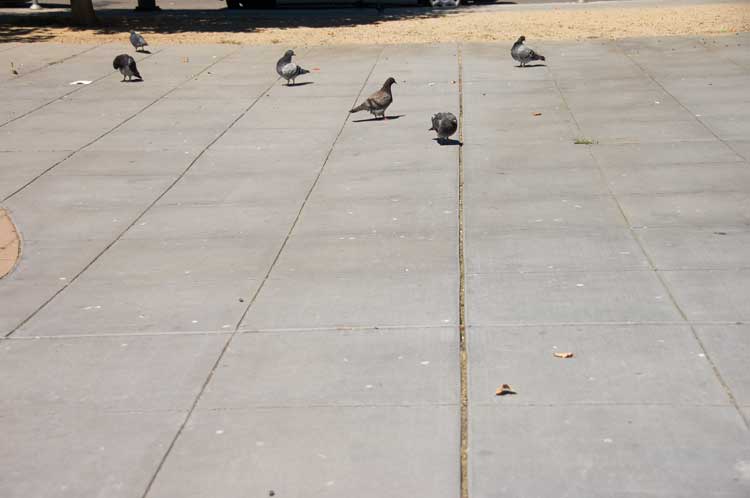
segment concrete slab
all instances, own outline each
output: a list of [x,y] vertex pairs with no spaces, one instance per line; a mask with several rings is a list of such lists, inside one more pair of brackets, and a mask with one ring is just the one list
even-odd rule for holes
[[746,298],[750,283],[750,270],[745,269],[733,270],[702,270],[668,271],[662,272],[676,300],[689,320],[698,321],[745,321],[750,319],[750,312],[746,305]]
[[233,495],[242,494],[268,495],[272,489],[276,495],[320,497],[327,496],[345,497],[355,495],[365,498],[392,496],[408,496],[421,493],[440,498],[454,497],[459,488],[459,476],[456,462],[459,457],[459,434],[456,423],[458,406],[427,406],[309,407],[298,408],[265,408],[230,410],[198,410],[191,419],[148,495],[154,497],[200,497],[209,494]]
[[259,244],[259,239],[255,237],[232,237],[228,238],[154,240],[146,239],[123,239],[118,241],[108,249],[105,255],[94,263],[86,272],[86,277],[102,282],[134,278],[154,278],[164,283],[182,284],[188,286],[198,282],[224,282],[238,276],[262,278],[276,255],[278,248],[272,244]]
[[564,228],[626,228],[626,223],[615,201],[608,196],[590,196],[572,195],[563,197],[555,196],[527,199],[511,199],[506,201],[499,197],[473,198],[469,187],[467,187],[466,224],[467,230],[484,234],[511,229],[533,228],[537,229]]
[[48,300],[63,286],[59,283],[42,283],[15,281],[11,279],[13,273],[8,277],[3,279],[0,288],[0,297],[4,302],[2,313],[0,313],[0,336],[4,336],[10,333]]
[[497,163],[495,167],[487,168],[470,168],[465,175],[466,181],[469,186],[472,199],[534,199],[547,198],[551,196],[566,196],[577,197],[583,195],[602,195],[607,193],[607,187],[603,181],[599,170],[585,165],[580,167],[570,168],[556,168],[552,170],[509,168],[505,168],[503,163]]
[[142,150],[123,149],[106,151],[84,150],[78,152],[51,171],[51,175],[84,176],[122,175],[135,176],[170,176],[174,177],[183,172],[196,157],[197,153],[174,150],[156,150],[152,151]]
[[111,240],[127,228],[137,217],[142,207],[138,206],[120,206],[109,208],[98,207],[92,208],[77,206],[64,206],[44,205],[30,201],[24,204],[17,203],[12,199],[6,202],[6,206],[10,209],[22,237],[36,240],[63,241],[101,239]]
[[649,271],[605,272],[562,272],[485,274],[471,275],[467,278],[467,300],[470,304],[469,315],[470,325],[483,325],[529,323],[614,322],[647,322],[680,320],[680,316],[669,300],[669,296],[655,275]]
[[180,281],[164,282],[157,276],[104,281],[80,278],[38,313],[14,334],[18,337],[170,332],[221,331],[232,330],[241,317],[246,305],[239,299],[248,299],[256,290],[260,281],[240,275],[221,281],[191,281],[189,286]]
[[5,427],[13,427],[5,436],[0,461],[4,469],[4,477],[0,484],[0,492],[4,497],[17,498],[28,496],[54,496],[70,498],[93,496],[102,493],[112,497],[135,498],[143,493],[156,467],[185,417],[185,412],[165,411],[145,412],[133,411],[119,412],[95,410],[69,409],[52,412],[42,411],[16,411],[9,408],[0,411],[0,422]]
[[[656,325],[600,325],[560,326],[551,325],[520,327],[474,327],[468,332],[471,381],[471,397],[473,405],[490,405],[504,411],[528,405],[542,406],[609,404],[626,405],[676,405],[731,406],[731,401],[696,339],[688,326]],[[494,396],[495,390],[503,383],[510,383],[519,394],[513,396]],[[568,359],[553,357],[554,352],[572,352],[575,357]]]
[[666,164],[685,164],[724,163],[742,161],[742,157],[738,156],[729,146],[717,140],[690,142],[681,141],[673,142],[626,144],[598,144],[590,148],[591,152],[602,165],[616,167],[657,165]]
[[343,276],[421,274],[433,272],[444,272],[449,275],[458,273],[457,248],[457,237],[453,234],[424,235],[420,234],[398,235],[357,233],[353,235],[293,235],[281,255],[275,267],[276,275],[289,277],[294,276],[314,278],[322,275]]
[[694,327],[723,380],[727,383],[739,405],[750,407],[750,385],[744,359],[747,357],[750,340],[750,327],[746,325],[702,325]]
[[344,331],[308,331],[298,334],[281,332],[240,334],[233,339],[201,401],[201,409],[221,410],[258,407],[363,406],[407,406],[456,405],[459,400],[458,369],[458,336],[455,327],[425,329],[414,328],[404,329]]
[[202,239],[245,236],[252,236],[262,239],[268,236],[277,241],[284,236],[295,216],[294,207],[281,202],[271,206],[245,205],[161,205],[154,207],[134,226],[124,234],[123,238],[135,240],[141,239],[156,240],[179,239]]
[[[720,490],[724,495],[738,498],[747,494],[750,485],[744,470],[750,454],[747,431],[735,408],[649,405],[625,406],[546,406],[532,405],[515,407],[495,406],[474,407],[472,413],[470,449],[470,489],[473,496],[545,496],[553,489],[555,494],[585,497],[610,496],[710,496]],[[498,468],[512,478],[498,478]]]
[[466,245],[467,269],[468,274],[488,274],[504,272],[529,272],[566,270],[581,271],[632,270],[639,269],[643,270],[649,267],[648,261],[629,231],[623,228],[599,229],[579,229],[575,228],[549,229],[529,229],[498,231],[491,231],[487,233],[471,232],[471,236]]
[[616,194],[652,194],[697,192],[701,191],[720,192],[728,192],[750,190],[750,169],[748,165],[740,162],[731,163],[712,163],[696,165],[664,165],[643,167],[625,166],[604,167],[610,188]]
[[108,337],[38,340],[8,340],[0,343],[1,372],[4,380],[1,389],[5,410],[32,413],[64,412],[69,410],[132,411],[170,411],[187,410],[197,396],[226,340],[223,335],[204,335],[119,337]]
[[0,162],[6,166],[0,169],[0,199],[6,198],[68,155],[66,152],[39,152],[35,153],[19,152],[0,152]]
[[468,170],[474,170],[480,168],[487,168],[494,171],[501,171],[511,169],[529,170],[534,169],[548,170],[560,168],[582,168],[586,167],[595,168],[596,164],[591,154],[598,149],[583,145],[576,145],[571,142],[554,141],[543,145],[544,153],[540,153],[541,147],[530,145],[496,144],[491,142],[483,144],[479,147],[464,147],[464,162]]
[[454,198],[438,198],[434,200],[414,199],[400,199],[396,201],[387,198],[362,201],[351,199],[336,200],[311,198],[300,220],[300,225],[295,229],[295,233],[302,235],[322,234],[326,235],[331,234],[347,235],[361,233],[397,234],[402,235],[416,233],[425,235],[453,233],[457,230],[457,216]]
[[[240,326],[244,330],[302,329],[311,328],[429,326],[456,325],[458,316],[454,305],[458,301],[457,275],[447,275],[440,271],[417,274],[402,272],[398,274],[370,275],[365,281],[360,277],[319,275],[314,280],[309,278],[272,277],[267,280],[259,296]],[[288,310],[283,314],[278,313],[278,309]]]
[[677,228],[652,228],[637,230],[635,233],[657,268],[666,270],[695,269],[722,269],[745,268],[750,267],[750,256],[746,250],[750,241],[750,232],[743,228],[730,228],[710,227],[700,228],[681,227]]
[[689,193],[663,194],[654,196],[638,195],[619,195],[619,200],[632,225],[642,227],[655,227],[682,226],[695,227],[718,226],[746,226],[750,219],[750,192],[722,192],[701,191]]

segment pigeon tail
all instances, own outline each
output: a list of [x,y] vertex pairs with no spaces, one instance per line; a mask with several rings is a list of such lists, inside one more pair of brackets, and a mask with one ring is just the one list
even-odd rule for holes
[[369,109],[368,108],[367,103],[365,102],[361,104],[360,105],[353,108],[348,112],[353,113],[354,113]]

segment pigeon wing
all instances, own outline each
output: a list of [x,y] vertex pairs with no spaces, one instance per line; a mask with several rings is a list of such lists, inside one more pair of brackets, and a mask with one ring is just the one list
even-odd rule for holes
[[136,65],[136,61],[132,57],[128,56],[129,60],[128,59],[127,64],[132,74],[140,79],[142,79],[141,75],[139,73]]
[[387,92],[380,90],[371,95],[367,100],[368,108],[372,110],[379,110],[384,109],[388,107],[392,101],[392,96]]
[[299,70],[299,68],[295,63],[291,62],[284,65],[281,69],[281,76],[288,80],[297,75]]
[[517,53],[519,60],[528,60],[533,57],[534,51],[525,45],[524,44],[520,44],[520,45],[517,49]]

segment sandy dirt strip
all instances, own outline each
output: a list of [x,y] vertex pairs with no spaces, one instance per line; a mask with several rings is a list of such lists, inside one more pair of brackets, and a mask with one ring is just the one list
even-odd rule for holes
[[391,44],[410,43],[511,41],[523,32],[529,39],[562,40],[597,38],[611,39],[642,36],[715,35],[750,31],[750,2],[677,5],[639,4],[556,4],[542,8],[538,5],[483,8],[469,8],[447,11],[415,9],[386,10],[385,15],[363,14],[353,9],[350,14],[315,15],[308,18],[247,12],[229,15],[224,11],[202,11],[192,14],[164,11],[159,16],[116,16],[109,13],[102,15],[103,27],[97,30],[80,30],[60,25],[18,26],[4,25],[2,30],[20,42],[24,37],[69,43],[97,43],[123,40],[122,32],[133,28],[142,31],[152,45],[191,43],[274,44],[298,46],[350,44]]

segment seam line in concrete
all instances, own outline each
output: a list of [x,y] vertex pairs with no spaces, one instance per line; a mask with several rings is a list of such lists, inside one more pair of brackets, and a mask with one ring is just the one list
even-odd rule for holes
[[[723,388],[730,401],[741,419],[746,429],[750,429],[750,422],[741,409],[733,393],[715,364],[694,326],[690,323],[687,315],[678,302],[672,290],[664,277],[663,272],[658,270],[652,258],[641,241],[637,236],[630,220],[616,195],[607,180],[607,175],[597,157],[592,150],[592,145],[585,145],[590,156],[599,170],[600,179],[629,229],[630,235],[648,262],[649,268],[658,279],[669,300],[682,319],[684,323],[688,325],[695,340],[710,365],[717,380]],[[621,49],[616,41],[612,41],[615,47],[628,57],[644,74],[660,87],[683,108],[689,111],[680,101],[670,94],[667,90],[636,62]],[[581,129],[577,120],[555,78],[552,79],[565,107],[571,116],[580,133]],[[722,140],[711,130],[696,118],[709,131],[719,140],[734,151],[731,147]]]
[[[133,226],[167,193],[179,182],[205,152],[209,148],[217,141],[251,108],[253,107],[268,90],[266,89],[254,100],[247,109],[205,147],[200,153],[196,155],[188,165],[165,190],[142,211],[136,216],[134,220],[111,241],[90,261],[82,269],[66,282],[63,286],[41,305],[8,333],[6,335],[7,338],[13,334],[21,327],[35,316],[59,295],[72,284],[108,250]],[[196,74],[189,79],[174,88],[155,101],[148,105],[144,110],[163,98],[186,82],[191,80],[206,71],[226,58],[240,50],[241,49],[237,49],[212,63]],[[126,121],[134,118],[137,114],[127,119]]]
[[459,100],[459,124],[458,135],[460,143],[458,153],[458,245],[459,279],[459,362],[460,406],[460,498],[469,498],[469,470],[468,466],[469,434],[468,354],[466,311],[465,233],[464,224],[464,169],[463,154],[464,132],[463,126],[464,116],[463,93],[463,69],[462,46],[459,42],[457,47],[458,82]]
[[[73,94],[84,89],[92,86],[113,74],[114,71],[108,71],[107,73],[95,79],[88,85],[80,85],[76,86],[70,91],[38,106],[22,114],[0,124],[0,128],[30,115]],[[160,49],[142,58],[139,62],[145,60],[163,51]]]
[[4,203],[25,189],[52,170],[72,157],[118,129],[150,108],[168,96],[212,67],[240,50],[240,47],[218,59],[198,72],[187,78],[169,90],[116,125],[87,143],[76,149],[60,160],[56,162],[3,199]]
[[[345,119],[333,141],[328,151],[316,176],[306,194],[290,227],[284,239],[260,284],[249,301],[243,313],[235,326],[235,330],[239,330],[241,325],[263,288],[290,239],[292,234],[298,223],[303,211],[306,206],[308,201],[319,181],[327,164],[335,146],[351,116],[348,112]],[[354,106],[359,99],[378,63],[384,49],[381,48],[355,99]]]
[[[750,324],[742,321],[680,321],[671,321],[651,322],[647,321],[633,322],[622,321],[598,322],[490,322],[467,326],[466,329],[497,328],[568,327],[639,327],[646,326],[650,327],[699,326],[720,326],[724,327],[743,326]],[[226,336],[235,333],[229,330],[212,330],[129,332],[117,332],[86,334],[45,335],[25,336],[16,336],[0,337],[0,341],[49,340],[88,339],[123,337],[180,336],[192,336],[205,335]],[[339,333],[343,332],[358,333],[376,333],[382,331],[427,330],[454,329],[456,325],[394,325],[392,326],[365,326],[341,328],[333,327],[286,329],[238,330],[236,334],[241,335],[291,333],[295,334],[314,333]]]
[[[254,292],[245,309],[225,343],[194,400],[185,418],[160,461],[141,498],[146,498],[171,452],[184,430],[208,385],[213,377],[220,363],[238,332],[241,324],[252,306],[256,301],[288,242],[294,229],[295,228],[308,201],[323,172],[333,150],[351,115],[347,113],[346,117],[331,145],[317,175],[308,191],[286,236],[269,267],[263,279]],[[356,103],[370,78],[384,50],[380,49],[372,66],[355,99]],[[256,100],[256,103],[259,98],[269,90],[265,90]],[[278,77],[275,82],[279,81]]]
[[701,126],[714,136],[718,140],[739,157],[745,161],[750,160],[750,158],[743,155],[739,152],[731,145],[714,132],[714,130],[709,126],[677,98],[659,81],[638,62],[634,59],[614,40],[612,43],[626,57],[647,77],[663,91],[678,103],[680,107],[690,114],[694,120],[698,122]]
[[[47,63],[40,67],[31,70],[22,74],[17,75],[17,77],[7,81],[14,81],[23,78],[28,75],[33,74],[48,68],[65,62],[81,55],[85,54],[98,48],[104,45],[95,45],[86,49],[71,55],[63,57],[62,59],[55,60]],[[12,49],[17,47],[11,47]]]

